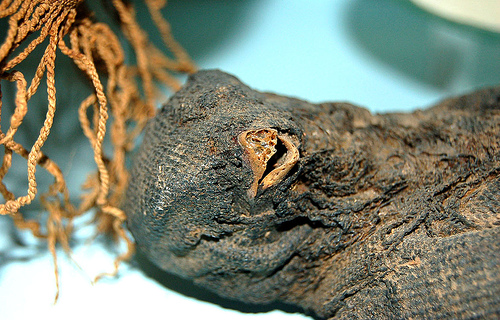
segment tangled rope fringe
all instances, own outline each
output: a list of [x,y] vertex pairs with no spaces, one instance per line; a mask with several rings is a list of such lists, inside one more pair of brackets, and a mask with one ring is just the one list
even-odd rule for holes
[[[150,15],[174,59],[169,58],[149,41],[147,35],[137,22],[133,6],[125,0],[109,0],[117,14],[122,31],[135,53],[136,65],[127,65],[122,45],[108,24],[95,21],[90,14],[84,0],[2,0],[0,4],[0,18],[8,18],[8,30],[6,38],[0,48],[0,118],[2,107],[1,81],[13,82],[16,86],[15,105],[8,130],[4,133],[0,128],[0,143],[5,148],[0,171],[0,192],[6,201],[0,204],[0,215],[10,215],[18,228],[30,230],[36,237],[46,239],[54,260],[57,290],[56,299],[59,291],[56,250],[56,245],[60,244],[66,252],[70,251],[69,241],[73,227],[73,219],[93,208],[98,209],[95,217],[98,233],[108,233],[126,242],[129,249],[115,260],[115,267],[112,273],[97,276],[116,275],[120,262],[129,258],[134,253],[134,243],[127,235],[124,226],[126,214],[118,208],[127,186],[128,174],[125,164],[125,158],[145,124],[155,113],[156,81],[166,84],[173,90],[179,90],[180,84],[171,72],[192,73],[196,68],[186,53],[172,36],[169,25],[160,12],[167,2],[163,0],[145,0]],[[57,164],[41,151],[53,126],[56,106],[55,63],[58,50],[70,58],[89,79],[94,92],[80,103],[78,110],[79,122],[93,149],[97,172],[90,175],[82,187],[87,190],[78,206],[72,204],[63,174]],[[44,77],[46,78],[48,107],[43,125],[36,140],[29,150],[15,140],[15,136],[29,108],[29,103]],[[33,201],[37,195],[36,171],[39,166],[52,175],[54,179],[47,192],[39,197],[48,214],[45,233],[39,221],[25,219],[19,210]],[[12,166],[13,152],[27,160],[28,189],[25,195],[15,196],[4,183],[4,177]],[[14,69],[47,39],[48,43],[32,79],[28,84],[24,72]],[[104,155],[103,144],[108,126],[113,149],[112,155]],[[28,38],[33,39],[23,50],[19,49],[21,43],[27,42]],[[93,107],[93,118],[89,119],[86,112]],[[103,85],[102,77],[106,77],[106,86]],[[111,113],[112,123],[107,125]]]

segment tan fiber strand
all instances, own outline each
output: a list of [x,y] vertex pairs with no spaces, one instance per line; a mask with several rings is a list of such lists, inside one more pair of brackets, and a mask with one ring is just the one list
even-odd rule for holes
[[166,5],[166,0],[147,0],[146,2],[151,16],[153,20],[157,26],[162,36],[162,38],[165,44],[170,50],[174,54],[176,61],[169,59],[163,55],[161,55],[169,61],[174,63],[173,69],[180,71],[187,72],[191,73],[196,71],[195,67],[191,60],[190,60],[189,56],[179,43],[173,38],[171,30],[170,25],[164,18],[161,13],[161,9]]
[[10,126],[5,136],[0,141],[3,145],[7,140],[11,141],[18,128],[21,124],[27,111],[26,90],[27,83],[22,73],[15,71],[7,76],[5,80],[11,81],[15,81],[17,85],[17,90],[18,94],[16,95],[15,104],[15,109],[13,114],[10,120]]
[[[8,19],[8,29],[5,38],[0,46],[0,118],[7,107],[11,114],[8,128],[4,131],[0,127],[0,142],[4,149],[0,171],[0,192],[5,200],[0,205],[0,215],[10,215],[18,228],[30,230],[35,236],[46,240],[54,259],[57,299],[59,292],[56,246],[61,245],[66,252],[70,252],[70,242],[74,218],[94,208],[97,233],[108,233],[127,244],[127,251],[116,258],[113,272],[100,274],[96,279],[109,275],[116,275],[121,262],[130,258],[134,251],[134,243],[125,230],[127,216],[119,207],[126,189],[129,175],[125,164],[128,152],[134,147],[135,140],[148,120],[155,114],[155,105],[159,86],[166,86],[177,91],[181,85],[172,73],[193,72],[197,69],[186,53],[173,37],[168,23],[160,13],[166,1],[145,0],[149,13],[173,58],[169,57],[149,41],[148,35],[139,24],[132,4],[121,0],[107,0],[116,11],[120,29],[134,51],[135,63],[127,64],[123,44],[108,23],[96,20],[91,11],[92,1],[78,0],[0,0],[0,18]],[[52,127],[66,125],[54,118],[57,111],[57,60],[58,51],[69,57],[88,80],[92,93],[82,101],[73,101],[67,107],[76,109],[82,130],[92,148],[96,171],[89,173],[78,204],[73,204],[63,174],[56,162],[43,153],[42,149],[49,137]],[[47,86],[45,119],[41,125],[38,136],[32,146],[24,146],[16,140],[17,133],[24,129],[23,123],[33,106],[31,99],[38,90],[44,78]],[[10,169],[19,165],[23,158],[27,167],[26,176],[28,186],[25,194],[15,194],[5,179]],[[49,216],[43,226],[38,219],[25,219],[21,209],[38,198]],[[16,90],[13,105],[2,103],[2,85],[4,81],[14,83]],[[34,58],[33,54],[39,46],[46,46],[35,70],[23,71],[24,61]],[[37,170],[40,166],[55,179],[49,186],[38,185]],[[111,142],[112,151],[105,155],[103,147],[106,138]],[[15,153],[22,158],[12,158]],[[39,193],[42,188],[47,191]]]
[[152,108],[153,106],[153,99],[154,93],[151,73],[148,70],[148,58],[145,49],[148,40],[144,32],[139,26],[135,18],[135,13],[132,7],[126,7],[122,1],[118,0],[112,0],[113,3],[118,12],[123,23],[125,34],[135,50],[138,70],[142,80],[145,93],[146,104]]

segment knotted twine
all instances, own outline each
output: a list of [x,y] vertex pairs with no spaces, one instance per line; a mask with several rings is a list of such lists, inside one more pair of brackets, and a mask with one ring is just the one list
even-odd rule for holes
[[[134,7],[130,2],[119,0],[108,0],[118,19],[121,31],[133,49],[135,56],[135,65],[126,64],[123,46],[109,24],[97,21],[84,0],[2,0],[0,4],[0,18],[9,19],[7,35],[0,48],[0,118],[2,114],[2,81],[8,81],[16,84],[15,104],[6,108],[14,108],[7,131],[0,130],[0,143],[5,148],[0,171],[0,190],[5,202],[0,204],[0,214],[11,216],[17,228],[30,230],[35,237],[46,239],[50,251],[53,257],[57,291],[56,300],[59,290],[56,245],[60,244],[66,252],[70,252],[69,240],[73,229],[73,220],[92,209],[96,208],[95,221],[98,233],[107,233],[126,242],[128,250],[116,258],[113,272],[99,275],[96,280],[105,275],[116,275],[121,262],[131,257],[134,251],[134,244],[125,231],[126,214],[118,208],[127,186],[128,174],[125,164],[126,154],[133,148],[135,139],[146,123],[155,113],[155,99],[158,90],[157,83],[167,85],[174,91],[180,89],[180,84],[172,73],[193,73],[196,68],[184,50],[172,37],[170,26],[161,13],[166,0],[145,0],[149,13],[173,58],[168,57],[149,40],[147,34],[138,24]],[[79,122],[92,147],[97,171],[89,175],[82,188],[87,190],[78,206],[72,203],[64,177],[56,162],[45,155],[41,150],[49,135],[54,122],[56,106],[55,62],[58,52],[69,57],[88,78],[94,92],[81,102],[78,108]],[[30,101],[45,76],[47,87],[47,109],[44,122],[33,145],[28,147],[16,142],[15,137],[31,105]],[[25,219],[20,211],[22,207],[32,203],[38,192],[36,171],[40,166],[55,178],[47,192],[40,195],[40,201],[48,213],[46,228],[42,227],[39,220]],[[27,194],[15,195],[4,182],[4,178],[13,165],[13,152],[27,160]],[[38,46],[47,45],[29,84],[24,73],[16,69]],[[103,144],[108,126],[113,149],[110,155],[104,155]],[[92,120],[87,115],[88,108],[93,108]],[[22,50],[19,45],[29,42]],[[104,87],[102,78],[107,81]]]

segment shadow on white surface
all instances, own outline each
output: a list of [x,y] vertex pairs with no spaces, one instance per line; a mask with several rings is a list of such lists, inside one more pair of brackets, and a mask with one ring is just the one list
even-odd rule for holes
[[184,296],[205,302],[218,305],[225,309],[235,310],[239,312],[248,314],[267,313],[276,310],[282,310],[283,312],[291,314],[305,312],[300,308],[286,304],[277,302],[273,302],[266,305],[245,303],[221,297],[195,284],[191,281],[179,277],[162,270],[148,260],[146,256],[141,252],[137,252],[136,256],[134,257],[133,264],[147,276],[160,284],[164,287],[176,292]]

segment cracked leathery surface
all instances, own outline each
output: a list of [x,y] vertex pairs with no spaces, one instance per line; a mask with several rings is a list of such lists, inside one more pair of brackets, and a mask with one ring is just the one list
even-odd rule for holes
[[124,207],[129,218],[129,226],[138,245],[152,261],[165,270],[189,279],[223,296],[248,302],[265,303],[277,300],[297,305],[321,318],[358,319],[394,318],[496,318],[500,312],[500,127],[500,88],[493,88],[445,101],[434,107],[407,114],[400,113],[373,115],[365,109],[345,103],[312,104],[300,100],[252,90],[233,77],[219,71],[201,71],[193,76],[148,125],[143,142],[135,157]]

